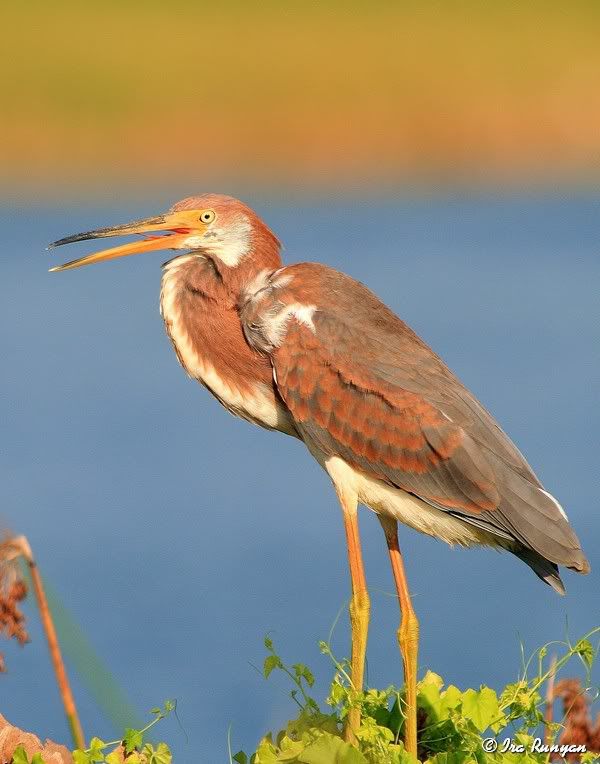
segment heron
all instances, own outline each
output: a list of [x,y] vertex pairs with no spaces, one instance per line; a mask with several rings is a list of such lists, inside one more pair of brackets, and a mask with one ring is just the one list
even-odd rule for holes
[[[259,426],[299,438],[330,477],[342,510],[350,574],[351,682],[357,692],[363,689],[370,605],[359,535],[358,508],[362,504],[375,512],[383,529],[401,613],[397,637],[404,669],[404,746],[409,753],[417,754],[417,683],[419,622],[413,606],[398,537],[398,523],[457,546],[483,545],[512,552],[557,592],[564,594],[559,565],[586,574],[590,567],[562,506],[543,486],[524,457],[476,397],[457,378],[436,353],[362,283],[326,265],[307,262],[283,265],[279,239],[252,209],[234,197],[206,194],[180,200],[164,214],[72,235],[54,242],[51,247],[108,237],[142,234],[142,238],[96,252],[50,269],[61,271],[138,253],[173,249],[176,254],[162,266],[160,309],[169,338],[183,368],[233,414]],[[352,743],[360,722],[360,708],[352,707],[343,734]]]

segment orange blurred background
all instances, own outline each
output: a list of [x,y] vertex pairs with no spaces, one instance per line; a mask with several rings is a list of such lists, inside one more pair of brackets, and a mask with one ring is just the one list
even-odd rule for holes
[[102,188],[115,181],[142,187],[149,182],[189,180],[202,188],[217,180],[305,187],[315,184],[346,188],[411,182],[502,181],[517,178],[532,181],[594,177],[600,167],[600,3],[581,0],[569,2],[330,2],[124,2],[33,2],[5,7],[1,90],[4,115],[0,127],[0,156],[6,189],[54,193],[58,187]]

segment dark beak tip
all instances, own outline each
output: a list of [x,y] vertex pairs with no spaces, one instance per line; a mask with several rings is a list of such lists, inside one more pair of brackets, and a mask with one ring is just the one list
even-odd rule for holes
[[68,241],[72,238],[71,237],[67,237],[69,238],[56,240],[51,242],[47,245],[46,250],[50,250],[61,246],[66,243],[71,243]]
[[46,248],[48,250],[63,246],[63,245],[77,242],[88,239],[93,237],[86,233],[87,234],[77,234],[65,237],[54,241],[49,243]]

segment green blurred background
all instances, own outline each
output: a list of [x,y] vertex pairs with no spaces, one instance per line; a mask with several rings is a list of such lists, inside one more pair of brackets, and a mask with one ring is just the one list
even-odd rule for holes
[[600,166],[600,3],[593,0],[523,2],[458,0],[407,2],[159,2],[53,1],[6,4],[3,13],[2,117],[0,157],[7,186],[40,192],[82,184],[101,191],[112,178],[133,187],[175,178],[194,181],[202,189],[217,179],[224,188],[228,179],[253,183],[362,188],[401,181],[433,183],[461,180],[489,183],[524,177],[533,182],[593,175]]

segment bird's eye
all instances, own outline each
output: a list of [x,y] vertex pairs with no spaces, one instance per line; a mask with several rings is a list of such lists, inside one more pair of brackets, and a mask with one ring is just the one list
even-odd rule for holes
[[200,215],[200,221],[206,224],[210,223],[214,220],[216,216],[214,211],[212,210],[204,210]]

